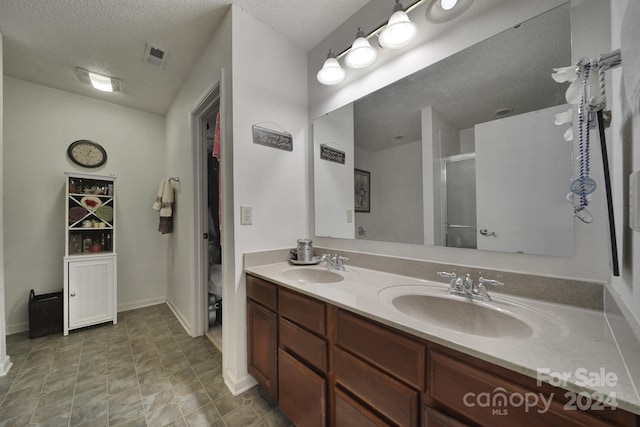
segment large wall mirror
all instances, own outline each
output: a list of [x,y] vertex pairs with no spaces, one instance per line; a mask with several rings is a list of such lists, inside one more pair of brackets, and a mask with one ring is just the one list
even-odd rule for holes
[[[552,81],[552,68],[571,64],[571,30],[570,7],[567,3],[494,36],[315,120],[313,125],[314,149],[315,235],[321,236],[559,256],[574,256],[574,229],[573,206],[567,199],[571,170],[572,144],[562,138],[566,128],[554,125],[554,114],[568,110],[564,95],[567,86]],[[338,159],[320,155],[328,147],[339,154]]]

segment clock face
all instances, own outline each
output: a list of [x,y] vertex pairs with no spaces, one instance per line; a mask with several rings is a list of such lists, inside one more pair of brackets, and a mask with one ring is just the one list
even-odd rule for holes
[[93,168],[101,166],[107,161],[107,154],[102,146],[94,142],[86,140],[79,140],[72,143],[68,148],[67,152],[71,160],[81,166]]

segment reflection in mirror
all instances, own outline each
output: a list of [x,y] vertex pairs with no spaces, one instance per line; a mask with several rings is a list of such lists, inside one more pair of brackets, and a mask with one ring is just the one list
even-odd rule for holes
[[[571,63],[570,7],[567,3],[447,58],[314,121],[314,147],[333,142],[344,151],[352,164],[330,165],[314,154],[316,236],[324,236],[562,256],[572,256],[574,251],[573,208],[566,198],[573,146],[562,138],[565,129],[554,125],[554,115],[569,108],[564,98],[565,86],[551,80],[552,68]],[[354,212],[353,168],[370,172],[370,212]]]

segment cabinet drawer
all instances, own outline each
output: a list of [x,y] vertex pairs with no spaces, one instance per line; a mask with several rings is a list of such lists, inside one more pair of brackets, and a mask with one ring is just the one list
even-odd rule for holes
[[432,408],[426,406],[424,407],[425,411],[424,415],[425,417],[425,427],[469,427],[468,425],[454,419]]
[[255,301],[273,311],[277,311],[277,289],[276,285],[254,276],[247,274],[246,277],[246,289],[247,297]]
[[279,348],[279,382],[280,386],[279,401],[279,407],[296,426],[303,427],[323,427],[327,425],[326,408],[326,380],[313,372],[285,351]]
[[[547,409],[539,397],[543,395],[546,402],[553,396],[546,393],[542,393],[542,389],[530,389],[488,372],[480,368],[434,350],[429,352],[429,396],[438,402],[477,424],[491,426],[599,426],[611,426],[614,425],[581,411],[565,410],[562,403],[554,400]],[[527,408],[522,399],[529,398],[532,403],[535,395],[539,405]],[[511,400],[518,404],[510,404]],[[488,404],[486,398],[490,399]]]
[[334,348],[334,374],[336,383],[356,395],[370,407],[375,409],[386,418],[400,426],[417,426],[419,422],[418,401],[418,391],[412,389],[402,383],[365,362],[338,348]]
[[294,292],[279,288],[278,290],[279,312],[280,315],[305,328],[322,336],[326,336],[326,323],[325,304],[317,300]]
[[339,389],[335,389],[335,427],[350,427],[354,426],[363,427],[392,427],[392,424],[385,421],[361,405]]
[[424,392],[425,380],[425,345],[363,318],[339,309],[337,317],[337,335],[336,344],[346,349],[389,373],[397,378]]
[[327,358],[327,341],[299,327],[283,318],[279,319],[279,339],[280,347],[298,356],[320,371],[326,374],[328,365]]

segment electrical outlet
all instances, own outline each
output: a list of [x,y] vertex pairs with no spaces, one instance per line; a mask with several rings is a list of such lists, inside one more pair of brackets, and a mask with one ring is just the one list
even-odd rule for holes
[[241,225],[251,225],[252,223],[252,207],[250,206],[241,206]]

